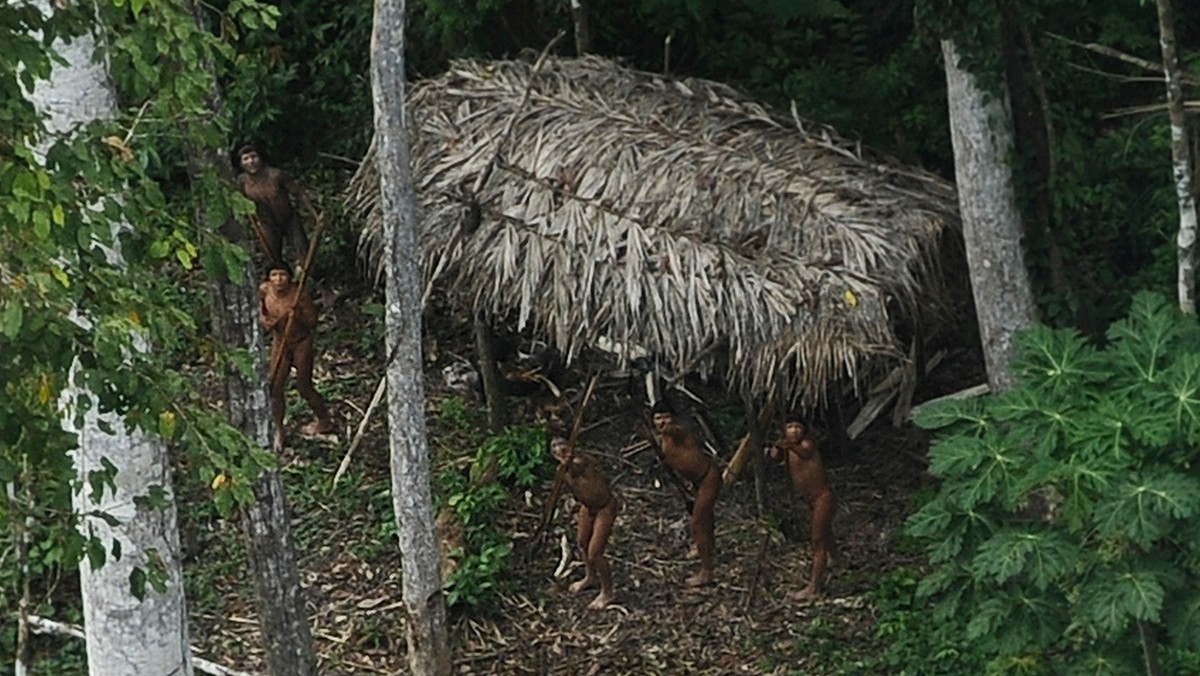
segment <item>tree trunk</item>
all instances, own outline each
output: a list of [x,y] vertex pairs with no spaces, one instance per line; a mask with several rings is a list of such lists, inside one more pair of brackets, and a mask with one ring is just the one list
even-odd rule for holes
[[1179,307],[1187,314],[1195,314],[1195,256],[1197,220],[1190,153],[1189,132],[1186,119],[1176,46],[1174,13],[1171,0],[1157,0],[1164,73],[1167,92],[1167,105],[1171,129],[1171,145],[1174,177],[1180,220],[1177,242],[1177,279]]
[[371,73],[385,243],[386,267],[386,342],[398,355],[387,371],[392,491],[402,564],[408,662],[413,676],[450,674],[451,668],[441,576],[441,559],[435,528],[431,489],[431,467],[426,438],[425,405],[422,376],[420,276],[418,268],[416,237],[417,215],[404,108],[405,73],[404,64],[405,0],[375,0],[371,56]]
[[[82,515],[80,527],[107,547],[119,542],[120,557],[111,556],[97,569],[85,560],[79,564],[89,673],[93,675],[160,674],[192,675],[192,670],[169,458],[163,439],[138,431],[128,432],[123,420],[116,414],[99,415],[95,397],[87,391],[69,388],[64,426],[78,432],[78,448],[74,455],[80,490],[74,494],[74,508]],[[38,83],[30,98],[47,118],[47,128],[52,134],[65,136],[78,125],[116,115],[116,98],[104,64],[93,60],[97,45],[93,36],[87,32],[67,44],[57,40],[53,49],[65,61],[56,65],[48,81]],[[166,591],[160,594],[147,587],[142,601],[132,595],[130,579],[135,567],[166,579]],[[87,481],[92,472],[105,472],[105,460],[117,468],[113,487],[94,497]],[[166,505],[161,508],[134,501],[158,486],[165,492]],[[81,399],[92,402],[77,428],[73,404]],[[124,267],[116,239],[107,259],[115,266]],[[80,308],[79,324],[90,329],[86,308]],[[90,514],[103,513],[118,520],[115,525]],[[43,13],[52,11],[48,3],[38,3]],[[101,429],[101,421],[115,431],[111,435]]]
[[483,318],[476,316],[473,322],[477,360],[487,411],[489,428],[494,432],[500,432],[507,420],[504,395],[500,383],[500,373],[495,354],[493,330]]
[[[317,663],[290,528],[290,514],[280,472],[266,469],[254,485],[255,502],[241,511],[242,526],[256,591],[259,624],[269,674],[276,676],[308,676],[317,674]],[[225,407],[230,423],[261,448],[269,448],[273,434],[267,388],[263,333],[260,325],[256,280],[249,266],[233,279],[218,275],[208,280],[214,333],[226,348],[248,350],[255,375],[248,379],[236,368],[228,368],[224,375]],[[185,133],[185,149],[195,205],[196,222],[202,224],[205,239],[223,237],[249,250],[248,230],[233,222],[214,222],[205,204],[205,188],[232,190],[234,176],[222,149],[197,147],[192,139],[206,136]],[[223,99],[214,69],[206,63],[212,79],[208,107],[214,117],[223,109]],[[201,6],[193,0],[191,7],[198,23],[205,24]]]
[[575,36],[575,41],[577,56],[582,56],[592,51],[590,30],[589,26],[587,6],[585,0],[570,0]]
[[1017,206],[1010,160],[1013,151],[1012,124],[1006,90],[996,95],[983,91],[974,75],[960,68],[957,51],[952,41],[942,40],[942,47],[946,71],[949,114],[956,169],[956,177],[964,240],[989,384],[994,393],[1011,387],[1013,380],[1009,365],[1016,348],[1015,334],[1035,322],[1035,308],[1021,249],[1021,221]]

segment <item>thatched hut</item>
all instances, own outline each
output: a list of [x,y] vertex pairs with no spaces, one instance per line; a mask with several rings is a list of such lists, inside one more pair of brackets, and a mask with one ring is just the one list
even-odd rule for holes
[[[419,233],[426,282],[440,285],[471,310],[539,333],[568,356],[601,340],[643,348],[672,370],[722,376],[729,388],[780,404],[807,406],[821,401],[835,381],[867,386],[909,353],[902,339],[939,293],[939,248],[948,229],[958,229],[956,197],[951,183],[874,154],[818,124],[773,112],[719,83],[632,71],[600,58],[548,59],[537,72],[527,61],[457,62],[442,76],[417,83],[410,92],[413,168],[422,216]],[[351,185],[347,202],[363,219],[362,252],[379,271],[382,245],[373,149]]]

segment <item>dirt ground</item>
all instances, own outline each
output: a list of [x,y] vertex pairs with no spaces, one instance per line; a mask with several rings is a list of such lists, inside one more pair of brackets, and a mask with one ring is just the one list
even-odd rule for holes
[[[655,450],[641,443],[639,428],[648,418],[641,382],[607,371],[589,410],[580,447],[598,455],[624,502],[609,548],[617,591],[616,601],[601,613],[585,609],[595,592],[569,594],[567,584],[582,575],[582,563],[572,559],[560,579],[553,576],[562,558],[561,539],[574,533],[568,510],[561,507],[547,545],[531,558],[530,544],[548,488],[544,485],[512,500],[503,514],[514,542],[514,568],[498,607],[486,612],[449,614],[456,674],[837,674],[841,665],[867,659],[880,651],[871,592],[880,576],[920,560],[900,545],[899,532],[917,491],[929,483],[922,460],[926,441],[922,431],[878,421],[846,449],[827,450],[825,460],[838,501],[834,527],[840,553],[822,601],[798,603],[788,596],[805,585],[810,565],[806,508],[791,493],[783,471],[767,463],[762,484],[763,515],[758,513],[754,475],[748,467],[738,482],[723,492],[717,506],[717,576],[715,584],[698,590],[684,589],[681,580],[693,571],[684,503],[661,469]],[[342,434],[302,440],[295,431],[309,417],[292,392],[291,446],[282,471],[292,500],[298,554],[322,670],[329,674],[399,674],[405,671],[399,558],[391,525],[385,411],[377,411],[343,481],[335,488],[329,483],[383,371],[377,295],[358,284],[331,288],[341,295],[323,310],[316,381],[342,416]],[[222,522],[203,503],[202,491],[193,491],[184,518],[193,640],[210,660],[261,674],[262,660],[252,592],[236,524]],[[437,416],[440,400],[453,395],[441,381],[444,365],[471,355],[469,327],[434,312],[427,328],[427,388],[431,446],[454,445]],[[532,422],[531,416],[555,399],[546,391],[518,402],[517,421]],[[564,380],[564,397],[578,396],[582,369],[601,365],[584,359]]]

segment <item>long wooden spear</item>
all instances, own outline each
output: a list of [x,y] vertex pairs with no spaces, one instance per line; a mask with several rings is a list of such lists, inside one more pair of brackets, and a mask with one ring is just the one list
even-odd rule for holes
[[543,517],[533,537],[533,548],[535,552],[540,546],[547,528],[552,519],[555,508],[565,482],[567,472],[573,459],[574,451],[582,426],[584,412],[595,390],[599,374],[594,374],[590,380],[576,414],[572,429],[568,438],[564,458],[558,468],[555,479],[544,507]]
[[273,355],[269,373],[269,383],[274,383],[283,360],[283,356],[292,332],[297,307],[303,297],[304,290],[309,277],[308,273],[314,259],[319,242],[325,226],[324,218],[316,221],[315,229],[307,251],[297,284],[297,292],[286,322],[279,350]]

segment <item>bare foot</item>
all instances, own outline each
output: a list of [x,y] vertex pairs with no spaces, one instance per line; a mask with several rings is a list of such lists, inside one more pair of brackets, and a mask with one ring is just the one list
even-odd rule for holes
[[285,449],[285,438],[283,433],[281,430],[276,432],[273,449],[276,454],[282,454]]
[[692,544],[688,551],[687,556],[690,558],[699,558],[699,553],[697,545]]
[[613,594],[610,592],[605,592],[603,591],[586,607],[590,610],[603,610],[613,599]]
[[797,593],[790,594],[789,596],[792,600],[799,601],[808,601],[823,598],[823,592],[817,588],[811,585],[804,588],[804,589]]
[[307,436],[313,436],[319,434],[329,434],[335,432],[335,426],[332,420],[326,419],[312,422],[302,427],[301,434]]
[[684,583],[686,587],[697,587],[704,586],[712,582],[712,571],[701,570],[701,571],[687,578]]
[[596,579],[589,576],[569,585],[569,592],[576,593],[588,589],[594,586]]

